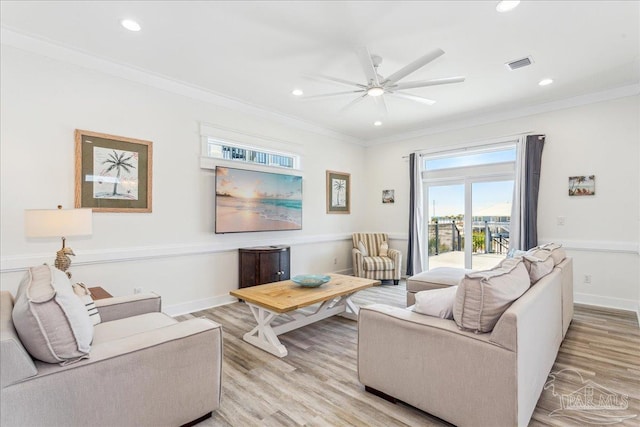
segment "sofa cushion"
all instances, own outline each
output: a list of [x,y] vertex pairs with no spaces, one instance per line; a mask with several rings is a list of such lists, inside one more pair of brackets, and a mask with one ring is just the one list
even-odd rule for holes
[[178,323],[178,321],[163,313],[155,312],[125,318],[99,324],[95,328],[95,332],[94,345],[97,345],[135,335],[144,333]]
[[444,319],[453,319],[453,309],[456,297],[457,286],[452,286],[445,288],[416,292],[415,299],[415,303],[413,311],[419,313]]
[[539,247],[539,249],[546,250],[551,252],[551,256],[554,261],[554,265],[556,266],[562,262],[566,257],[566,253],[564,249],[561,244],[553,243],[549,243]]
[[448,267],[439,267],[414,275],[407,279],[407,291],[415,292],[432,289],[453,286],[457,286],[467,273],[470,273],[474,270]]
[[62,271],[46,265],[29,268],[25,274],[19,286],[12,314],[13,322],[22,343],[32,357],[45,362],[67,364],[88,357],[93,336],[93,327],[87,310],[73,291],[68,278]]
[[456,300],[454,306],[454,320],[460,328],[477,332],[487,332],[491,331],[501,316],[515,300],[525,293],[530,286],[530,278],[521,258],[507,258],[494,268],[486,271],[468,273],[461,281],[456,294]]
[[363,257],[363,264],[364,270],[371,271],[381,271],[394,270],[394,263],[392,259],[387,257],[382,257],[376,256],[378,257]]
[[522,258],[526,269],[530,277],[531,284],[534,284],[552,271],[555,265],[550,251],[537,248],[533,248],[526,253]]

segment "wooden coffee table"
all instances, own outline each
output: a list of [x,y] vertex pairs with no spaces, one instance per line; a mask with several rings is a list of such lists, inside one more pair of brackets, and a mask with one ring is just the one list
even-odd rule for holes
[[[287,348],[277,339],[279,335],[334,315],[340,314],[356,321],[359,308],[351,301],[350,296],[358,291],[380,283],[378,280],[367,279],[330,273],[331,281],[316,288],[308,288],[302,287],[289,280],[239,289],[230,292],[231,295],[245,301],[250,308],[258,325],[242,337],[245,341],[279,357],[287,356]],[[278,316],[286,321],[275,326],[270,325]],[[319,306],[309,310],[300,310],[319,303]]]

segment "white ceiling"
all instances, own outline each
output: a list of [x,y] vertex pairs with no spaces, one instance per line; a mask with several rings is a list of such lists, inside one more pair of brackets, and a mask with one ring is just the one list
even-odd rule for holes
[[[517,9],[507,13],[495,12],[496,1],[299,1],[295,2],[185,1],[41,1],[2,1],[0,17],[3,28],[41,39],[186,84],[350,136],[365,143],[450,122],[637,84],[640,80],[640,10],[638,1],[523,1]],[[363,46],[384,58],[379,72],[386,76],[428,52],[440,47],[447,53],[402,81],[422,80],[464,75],[465,83],[409,90],[405,91],[438,101],[431,106],[385,96],[389,114],[381,118],[372,99],[366,99],[343,113],[339,110],[356,97],[350,95],[318,100],[302,100],[291,95],[292,88],[301,88],[307,96],[345,90],[344,86],[304,78],[309,74],[318,73],[363,83],[367,81],[355,51]],[[534,65],[510,72],[503,63],[531,55]],[[143,30],[135,34],[122,28],[118,22],[125,17],[139,21]],[[550,86],[540,87],[537,81],[549,77],[556,81]],[[384,122],[379,128],[372,125],[377,118]]]

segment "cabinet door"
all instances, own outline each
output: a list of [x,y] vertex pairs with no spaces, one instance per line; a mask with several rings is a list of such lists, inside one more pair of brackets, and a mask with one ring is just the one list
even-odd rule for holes
[[290,280],[290,251],[287,249],[279,253],[280,257],[279,262],[280,270],[282,273],[279,280]]
[[267,253],[260,253],[259,272],[259,284],[264,284],[274,282],[281,280],[281,275],[277,273],[281,272],[280,265],[280,256],[279,252],[271,252]]
[[242,288],[256,285],[258,277],[257,266],[258,262],[257,258],[257,254],[250,252],[241,251],[240,253],[239,276],[240,288]]

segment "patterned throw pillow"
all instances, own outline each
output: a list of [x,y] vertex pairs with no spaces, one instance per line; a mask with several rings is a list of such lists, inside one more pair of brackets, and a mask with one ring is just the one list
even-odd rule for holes
[[388,248],[389,250],[388,243],[386,242],[382,242],[379,249],[379,253],[378,255],[382,257],[387,257],[388,255]]
[[79,297],[82,303],[86,308],[92,323],[94,326],[101,323],[101,318],[94,301],[91,297],[91,293],[87,287],[84,283],[77,283],[73,285],[74,293]]

